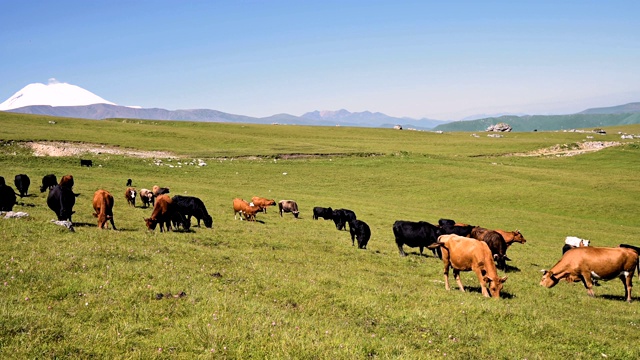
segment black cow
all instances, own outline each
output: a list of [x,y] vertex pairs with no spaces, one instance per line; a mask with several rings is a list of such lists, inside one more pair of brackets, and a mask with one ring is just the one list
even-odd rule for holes
[[506,242],[500,233],[493,231],[489,231],[483,236],[482,241],[486,242],[490,249],[499,269],[506,270],[506,261],[510,259],[506,256],[507,246]]
[[357,220],[356,214],[352,210],[344,209],[337,209],[332,212],[332,217],[337,230],[346,230],[346,225],[347,223],[351,224]]
[[469,225],[465,225],[459,226],[455,225],[455,221],[448,219],[440,219],[438,222],[441,229],[441,235],[454,234],[465,237],[470,237],[472,229],[476,226]]
[[127,179],[126,186],[132,186],[132,179]]
[[[437,242],[437,238],[441,235],[440,228],[427,222],[422,221],[418,222],[402,221],[396,221],[393,226],[393,231],[398,249],[401,256],[407,256],[403,249],[403,245],[406,245],[410,247],[419,247],[421,256],[423,252],[423,249],[429,245]],[[441,253],[438,246],[438,248],[432,250],[434,254],[441,258]]]
[[81,166],[92,167],[93,165],[93,164],[92,160],[88,160],[82,159],[80,160],[80,164]]
[[0,211],[12,211],[13,207],[16,203],[16,194],[13,188],[7,186],[4,177],[0,177]]
[[55,212],[59,221],[67,220],[72,221],[71,217],[74,212],[73,207],[75,204],[75,195],[70,187],[66,186],[55,185],[50,191],[47,198],[47,204],[51,210]]
[[314,207],[313,210],[313,219],[316,220],[320,217],[324,218],[325,220],[329,220],[333,219],[333,209],[330,207],[326,208],[322,207]]
[[28,189],[30,185],[30,178],[25,174],[18,174],[20,175],[16,175],[14,179],[14,183],[19,192],[21,198],[22,197],[28,196]]
[[48,174],[50,175],[45,175],[42,180],[42,185],[39,191],[43,192],[46,190],[50,190],[55,186],[58,184],[57,177],[53,174]]
[[187,230],[190,226],[192,216],[196,218],[198,227],[200,227],[200,220],[202,219],[206,228],[212,228],[213,223],[212,218],[208,213],[204,204],[199,198],[190,196],[185,196],[177,195],[172,198],[173,204],[178,212],[183,216],[187,216],[186,223],[190,225],[186,227]]
[[371,231],[369,226],[364,222],[360,220],[356,220],[349,224],[350,229],[350,233],[352,240],[352,247],[354,244],[354,239],[357,239],[358,244],[358,248],[362,249],[366,249],[367,244],[370,239],[371,235]]

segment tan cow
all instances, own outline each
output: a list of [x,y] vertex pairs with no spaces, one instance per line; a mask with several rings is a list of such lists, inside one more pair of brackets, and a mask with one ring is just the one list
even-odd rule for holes
[[503,238],[509,247],[512,243],[517,242],[522,244],[526,243],[526,240],[519,230],[509,231],[499,229],[494,230],[503,236]]
[[437,243],[429,245],[428,248],[433,249],[440,247],[442,251],[442,258],[444,266],[444,271],[445,289],[450,290],[448,278],[449,268],[452,267],[455,279],[460,290],[464,292],[464,288],[460,279],[460,271],[475,271],[481,286],[482,294],[487,297],[499,298],[504,283],[507,279],[507,276],[501,278],[498,276],[496,267],[494,263],[491,251],[485,242],[452,234],[450,235],[443,235],[439,237]]
[[114,223],[113,216],[113,211],[114,199],[112,195],[107,191],[103,190],[97,190],[94,194],[93,203],[93,207],[96,212],[92,215],[98,219],[98,228],[103,229],[108,228],[107,221],[111,221],[110,222],[114,230],[117,230]]
[[158,223],[160,226],[160,232],[164,232],[164,226],[166,226],[167,231],[171,231],[171,221],[176,215],[172,200],[168,195],[161,195],[156,198],[154,206],[151,217],[144,219],[148,230],[154,231]]
[[276,204],[275,200],[255,196],[253,197],[252,198],[252,203],[256,206],[257,206],[261,207],[263,212],[266,213],[267,211],[267,207],[270,206],[275,206]]
[[628,248],[584,247],[577,247],[569,251],[567,251],[557,263],[549,270],[542,270],[543,274],[540,285],[550,288],[556,285],[561,279],[565,278],[569,282],[573,282],[582,281],[586,289],[589,296],[594,296],[593,287],[593,279],[606,281],[616,278],[620,278],[625,286],[625,297],[628,302],[631,302],[632,279],[635,270],[638,269],[640,277],[640,269],[638,259],[638,254],[633,250]]
[[152,206],[156,203],[154,201],[155,197],[152,191],[145,188],[144,188],[140,190],[139,194],[142,201],[142,206],[146,208],[151,204]]
[[244,200],[239,198],[233,198],[234,219],[237,219],[237,214],[240,213],[240,220],[242,220],[243,215],[247,221],[256,221],[256,216],[255,218],[257,212],[262,210],[261,206],[256,206],[252,202],[251,204]]

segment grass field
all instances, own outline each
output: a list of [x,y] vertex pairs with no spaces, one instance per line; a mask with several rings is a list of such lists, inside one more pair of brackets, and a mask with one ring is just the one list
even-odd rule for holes
[[[32,178],[31,194],[13,209],[31,214],[25,219],[0,219],[0,358],[260,358],[281,359],[437,358],[472,359],[640,358],[640,349],[634,340],[640,330],[640,294],[635,291],[631,305],[624,301],[621,281],[602,282],[591,299],[581,284],[562,282],[550,290],[539,286],[542,268],[550,268],[560,257],[565,235],[589,238],[594,246],[640,245],[640,187],[640,143],[626,139],[624,145],[573,157],[515,157],[507,154],[584,141],[588,134],[555,132],[509,133],[502,138],[472,137],[470,133],[433,133],[379,129],[246,125],[126,120],[91,121],[0,113],[0,174],[11,184],[15,174],[26,173]],[[390,226],[397,220],[436,222],[441,217],[490,228],[520,229],[528,242],[510,247],[511,269],[500,300],[482,298],[475,274],[462,273],[467,292],[444,290],[441,260],[408,248],[408,257],[400,258]],[[143,220],[152,210],[125,206],[124,191],[128,177],[138,189],[157,185],[169,187],[172,193],[201,197],[214,220],[213,229],[193,227],[191,232],[148,232]],[[93,168],[79,167],[79,157],[36,157],[19,145],[29,140],[85,142],[127,149],[172,151],[179,157],[158,166],[152,160],[113,155],[82,155],[95,161]],[[54,217],[38,187],[43,174],[74,175],[76,233],[50,223]],[[313,206],[351,209],[372,228],[372,237],[366,251],[351,246],[348,232],[336,230],[332,222],[311,220]],[[274,208],[258,216],[258,222],[233,221],[232,198],[257,196],[297,200],[302,215],[296,221],[290,213],[281,218]],[[97,230],[90,199],[97,188],[110,191],[116,199],[114,214],[119,231]],[[640,134],[640,125],[612,129],[593,140],[621,141],[617,131]],[[176,165],[199,158],[207,162],[207,166]]]

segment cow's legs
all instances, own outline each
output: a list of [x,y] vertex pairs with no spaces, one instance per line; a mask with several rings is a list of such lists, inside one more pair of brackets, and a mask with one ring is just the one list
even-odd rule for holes
[[449,266],[447,265],[445,265],[444,271],[444,275],[445,289],[449,291],[450,289],[449,281],[448,277],[449,271]]
[[117,230],[117,229],[114,223],[113,217],[112,215],[109,219],[112,226],[113,230]]
[[406,254],[403,249],[403,244],[397,244],[399,251],[400,256],[406,256]]
[[587,273],[582,273],[580,277],[583,283],[583,284],[587,290],[587,294],[592,297],[596,296],[595,295],[593,289],[593,283],[591,278],[590,273],[586,272]]
[[626,301],[630,303],[632,300],[631,292],[632,290],[632,284],[633,274],[626,274],[620,277],[625,287],[625,295]]
[[455,279],[460,291],[465,292],[464,287],[461,281],[460,272],[460,271],[454,268],[453,271],[453,272]]

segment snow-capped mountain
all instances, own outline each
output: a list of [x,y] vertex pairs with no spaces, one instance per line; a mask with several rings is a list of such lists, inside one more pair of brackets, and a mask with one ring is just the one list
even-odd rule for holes
[[56,107],[61,106],[81,106],[95,104],[104,104],[117,105],[100,97],[78,86],[60,82],[50,78],[48,84],[38,83],[34,83],[27,85],[4,102],[0,104],[0,111],[4,111],[34,105],[47,105]]

